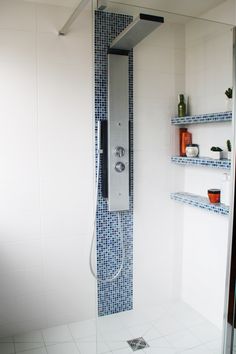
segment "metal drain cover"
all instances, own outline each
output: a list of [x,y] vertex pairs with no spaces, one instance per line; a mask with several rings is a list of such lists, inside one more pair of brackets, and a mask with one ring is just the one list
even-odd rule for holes
[[133,340],[128,340],[127,342],[133,351],[135,351],[143,349],[149,347],[149,346],[146,341],[145,341],[143,337],[138,337],[140,338],[131,339]]

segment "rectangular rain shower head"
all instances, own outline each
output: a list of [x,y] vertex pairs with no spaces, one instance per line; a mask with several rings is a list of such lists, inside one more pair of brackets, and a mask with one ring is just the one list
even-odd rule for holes
[[144,14],[140,14],[120,35],[115,38],[110,47],[110,51],[115,50],[130,50],[132,49],[147,36],[164,22],[164,18],[162,17]]

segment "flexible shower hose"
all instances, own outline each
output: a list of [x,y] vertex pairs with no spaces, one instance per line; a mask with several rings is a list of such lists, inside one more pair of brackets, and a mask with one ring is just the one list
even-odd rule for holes
[[120,241],[122,254],[121,262],[119,267],[115,273],[111,277],[105,278],[103,279],[98,276],[93,267],[93,261],[92,263],[93,255],[93,249],[95,244],[96,234],[96,218],[98,202],[98,188],[99,184],[100,164],[100,160],[102,151],[101,148],[101,135],[100,120],[98,123],[98,130],[97,137],[98,135],[97,148],[97,171],[95,189],[95,204],[94,208],[93,227],[91,244],[90,249],[90,254],[89,258],[90,270],[93,276],[98,282],[105,283],[111,282],[118,278],[118,277],[123,269],[124,266],[125,254],[124,240],[123,231],[121,225],[121,212],[119,211],[117,212],[118,224],[118,236]]

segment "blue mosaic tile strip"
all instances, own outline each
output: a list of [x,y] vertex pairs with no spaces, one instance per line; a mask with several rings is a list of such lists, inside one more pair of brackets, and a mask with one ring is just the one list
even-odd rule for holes
[[176,125],[191,124],[207,123],[222,122],[227,122],[232,121],[232,112],[230,111],[226,112],[212,113],[198,115],[182,117],[175,117],[171,119],[171,123]]
[[[130,202],[130,210],[122,213],[122,227],[124,235],[125,245],[125,261],[124,268],[121,274],[115,281],[108,283],[104,283],[98,282],[98,315],[102,316],[133,309],[133,123],[133,53],[131,52],[129,56],[129,116],[131,124],[131,139],[130,154],[131,176],[130,187],[131,191]],[[107,50],[109,45],[120,32],[132,22],[132,17],[124,15],[95,11],[95,118],[96,122],[107,119],[108,71]],[[107,201],[101,197],[101,176],[99,176],[99,188],[97,218],[96,222],[97,240],[97,272],[99,277],[103,279],[107,277],[110,278],[116,273],[119,268],[121,263],[122,253],[121,246],[118,235],[118,224],[117,213],[108,211]],[[95,126],[95,143],[97,147],[97,123]]]
[[219,169],[225,169],[230,170],[231,168],[231,160],[227,159],[224,159],[218,160],[206,157],[199,157],[195,158],[176,156],[174,156],[170,158],[172,162],[181,165],[192,165],[201,166]]
[[171,199],[179,202],[199,208],[212,212],[217,213],[215,214],[228,215],[229,213],[229,207],[225,205],[220,203],[218,204],[213,204],[209,202],[208,198],[189,193],[183,192],[178,192],[176,193],[171,193]]

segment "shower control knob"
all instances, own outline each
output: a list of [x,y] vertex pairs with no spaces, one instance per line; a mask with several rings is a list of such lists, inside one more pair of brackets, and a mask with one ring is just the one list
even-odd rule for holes
[[124,156],[125,154],[125,149],[121,146],[119,146],[115,148],[115,155],[120,158]]
[[115,168],[116,172],[120,173],[124,171],[125,169],[125,164],[122,162],[117,162],[115,166]]

